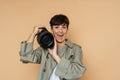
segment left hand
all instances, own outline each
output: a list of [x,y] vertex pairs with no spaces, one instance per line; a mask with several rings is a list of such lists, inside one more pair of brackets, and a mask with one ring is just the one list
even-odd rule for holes
[[55,39],[54,40],[54,44],[55,42],[54,47],[53,49],[48,48],[49,53],[51,54],[53,58],[58,62],[56,63],[59,63],[61,59],[60,58],[57,53],[57,43]]
[[56,56],[57,54],[57,43],[55,39],[54,40],[54,48],[52,49],[48,48],[49,53],[53,56]]

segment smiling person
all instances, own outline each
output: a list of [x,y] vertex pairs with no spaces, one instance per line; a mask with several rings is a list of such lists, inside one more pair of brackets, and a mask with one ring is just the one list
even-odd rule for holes
[[24,63],[36,63],[41,65],[40,67],[40,71],[38,80],[79,80],[82,76],[86,69],[82,62],[82,50],[80,46],[74,43],[67,39],[66,38],[67,33],[68,31],[69,25],[69,21],[68,17],[62,14],[56,14],[58,15],[54,15],[50,20],[50,24],[52,33],[54,37],[54,43],[55,43],[53,48],[51,49],[52,48],[45,49],[41,47],[36,48],[38,49],[33,50],[33,46],[34,40],[38,33],[40,33],[42,30],[43,26],[39,26],[35,27],[33,31],[27,41],[22,41],[21,45],[20,54],[20,60]]

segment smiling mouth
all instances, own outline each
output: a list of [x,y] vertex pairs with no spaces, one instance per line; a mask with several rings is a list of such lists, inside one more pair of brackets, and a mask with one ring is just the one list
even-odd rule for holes
[[65,35],[62,34],[58,35],[60,34],[56,35],[59,37],[63,37]]

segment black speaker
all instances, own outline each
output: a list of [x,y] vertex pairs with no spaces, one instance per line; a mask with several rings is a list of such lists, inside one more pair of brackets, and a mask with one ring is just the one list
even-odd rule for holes
[[49,32],[46,28],[42,28],[42,31],[41,32],[37,34],[37,41],[39,45],[45,49],[49,48],[53,48],[54,46],[54,38],[52,34],[52,33]]

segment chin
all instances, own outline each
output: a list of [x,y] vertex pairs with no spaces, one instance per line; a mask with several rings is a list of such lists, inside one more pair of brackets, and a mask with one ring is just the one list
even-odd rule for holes
[[66,40],[55,40],[59,43],[62,43]]

